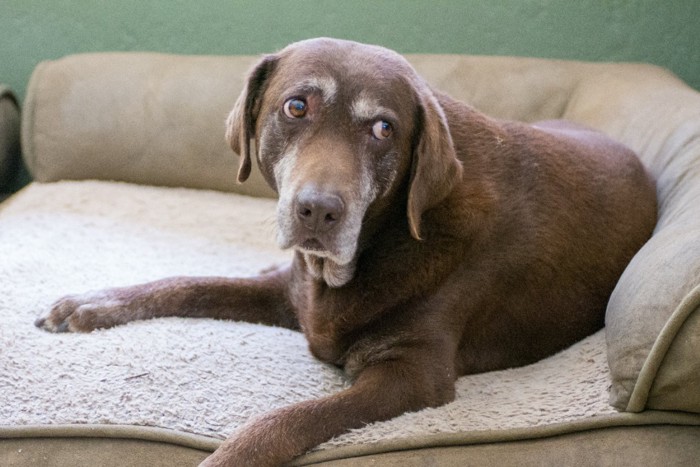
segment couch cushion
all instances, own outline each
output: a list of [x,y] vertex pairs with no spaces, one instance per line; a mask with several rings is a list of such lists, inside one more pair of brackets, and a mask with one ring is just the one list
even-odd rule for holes
[[597,80],[588,80],[580,84],[564,116],[602,129],[635,150],[656,179],[659,204],[659,220],[652,239],[635,257],[621,278],[609,302],[606,319],[610,363],[613,380],[611,402],[620,410],[639,411],[648,408],[700,412],[700,255],[700,95],[665,71],[646,66],[635,76],[620,71]]
[[6,186],[15,172],[20,158],[19,138],[20,118],[19,108],[14,94],[5,86],[0,83],[0,192],[5,191]]
[[[0,427],[6,425],[81,424],[117,424],[154,426],[219,438],[231,433],[253,416],[284,405],[334,394],[349,384],[338,369],[313,358],[302,333],[267,326],[202,319],[168,318],[137,322],[87,334],[51,334],[32,326],[35,317],[62,295],[180,275],[249,276],[262,269],[289,260],[290,253],[277,250],[269,218],[274,217],[275,201],[212,191],[163,188],[111,182],[80,181],[30,185],[0,207],[0,389]],[[431,433],[454,433],[544,426],[616,414],[607,402],[608,373],[604,338],[601,331],[561,353],[530,366],[460,378],[456,385],[457,397],[453,403],[369,426],[334,439],[325,446],[348,446],[408,438]]]

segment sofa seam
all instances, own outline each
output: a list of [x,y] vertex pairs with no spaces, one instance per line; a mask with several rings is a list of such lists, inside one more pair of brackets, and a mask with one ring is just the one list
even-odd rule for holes
[[20,143],[22,155],[26,165],[34,177],[37,170],[37,164],[38,158],[36,151],[35,130],[34,132],[40,89],[39,83],[40,83],[46,67],[47,61],[39,63],[35,68],[29,80],[21,119],[21,127],[20,131],[21,143]]
[[689,318],[700,306],[700,284],[697,284],[681,301],[664,325],[653,344],[638,374],[627,405],[625,410],[629,412],[639,412],[644,410],[654,382],[666,356],[680,331]]

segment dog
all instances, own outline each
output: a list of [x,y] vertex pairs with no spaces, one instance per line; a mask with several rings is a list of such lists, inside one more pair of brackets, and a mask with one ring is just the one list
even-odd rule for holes
[[449,402],[455,397],[455,381],[458,376],[529,364],[561,350],[602,328],[608,299],[625,266],[649,238],[656,222],[655,184],[633,152],[596,131],[561,120],[528,124],[494,119],[431,88],[398,53],[380,47],[322,37],[295,43],[272,55],[264,56],[250,73],[243,90],[227,120],[226,138],[239,157],[238,182],[246,181],[254,156],[266,181],[277,193],[277,242],[281,248],[294,249],[292,264],[251,278],[170,278],[139,285],[60,298],[35,324],[49,331],[87,332],[136,320],[166,316],[206,317],[263,323],[303,331],[315,358],[343,368],[353,384],[337,394],[275,410],[252,421],[224,442],[202,465],[280,465],[334,436],[369,423]]

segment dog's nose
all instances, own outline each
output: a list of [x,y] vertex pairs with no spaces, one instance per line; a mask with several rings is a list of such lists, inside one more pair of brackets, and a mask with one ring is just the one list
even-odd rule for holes
[[306,228],[314,232],[323,233],[332,229],[342,219],[344,212],[344,203],[339,195],[331,193],[325,193],[310,189],[303,189],[297,196],[296,212],[299,219]]

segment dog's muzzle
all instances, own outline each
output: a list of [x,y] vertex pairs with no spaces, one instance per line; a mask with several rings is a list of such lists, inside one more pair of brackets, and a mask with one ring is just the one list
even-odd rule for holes
[[308,252],[321,252],[328,251],[331,243],[337,232],[334,232],[342,222],[345,216],[345,203],[340,195],[332,192],[324,192],[311,187],[305,187],[295,196],[294,209],[298,222],[301,238],[298,246]]
[[339,195],[332,193],[324,193],[311,188],[304,188],[297,195],[295,202],[295,211],[298,218],[302,225],[308,230],[310,234],[326,234],[336,227],[342,221],[345,211],[345,205],[342,199]]

